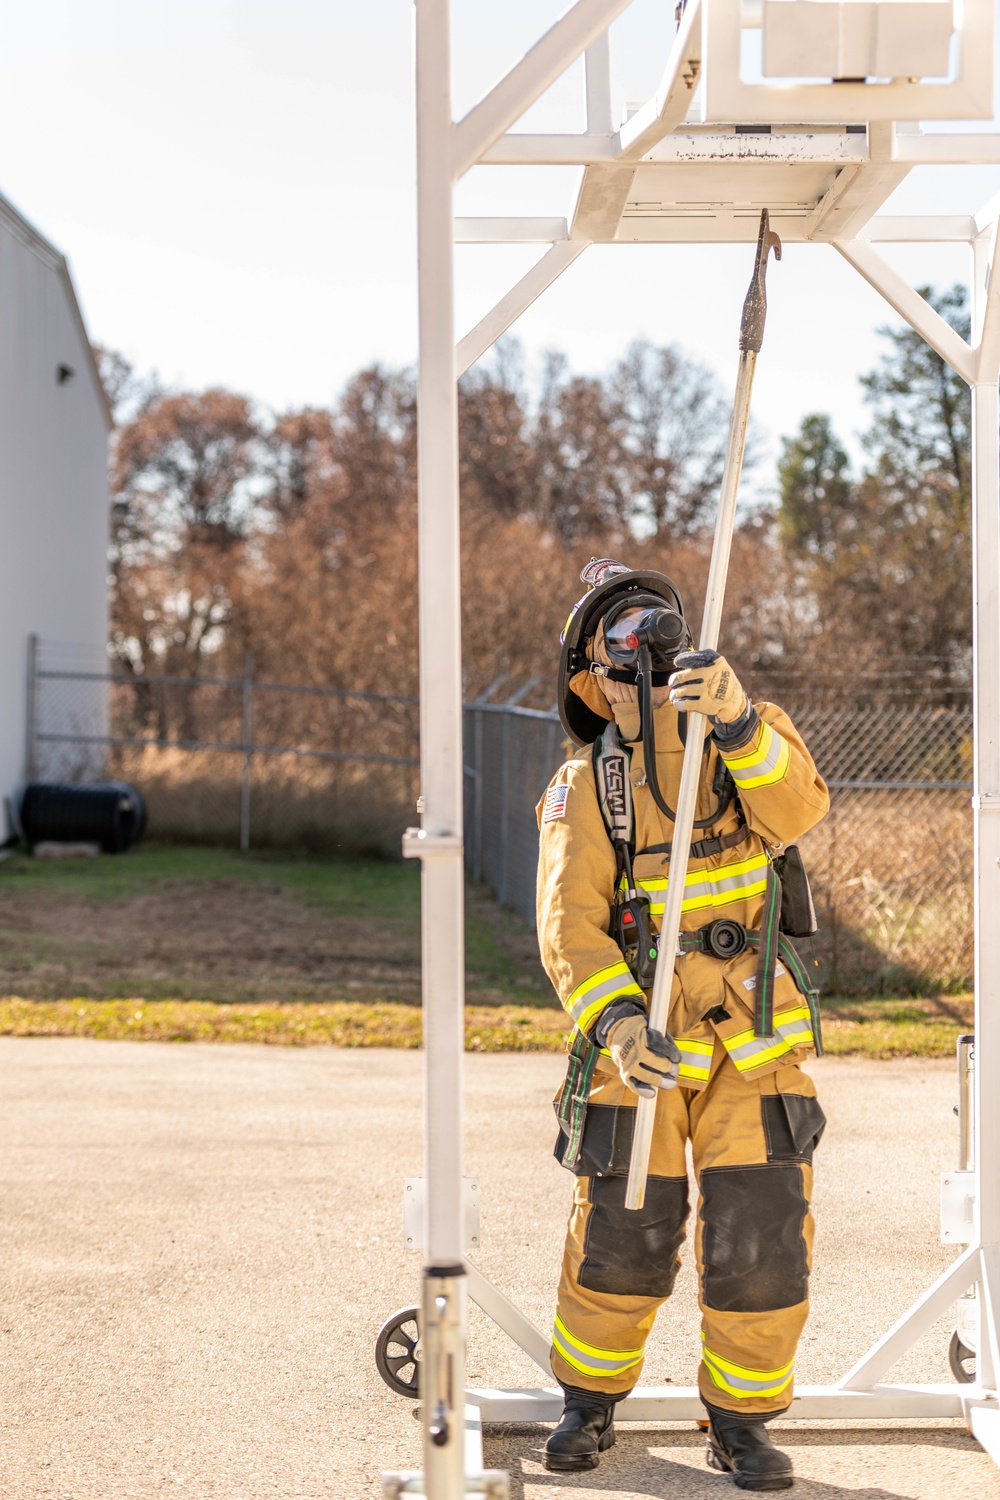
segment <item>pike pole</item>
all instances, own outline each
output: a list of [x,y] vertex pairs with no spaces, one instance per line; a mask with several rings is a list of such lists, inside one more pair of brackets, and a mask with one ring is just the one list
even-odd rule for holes
[[[762,345],[766,310],[765,274],[769,252],[773,249],[776,260],[781,258],[780,239],[770,229],[767,208],[762,211],[753,275],[743,308],[739,339],[740,360],[698,649],[717,650],[756,361]],[[699,787],[706,726],[706,716],[692,712],[689,717],[672,843],[673,847],[649,1015],[649,1028],[664,1033],[667,1029],[689,855]],[[638,1098],[625,1204],[630,1210],[643,1208],[658,1095]]]

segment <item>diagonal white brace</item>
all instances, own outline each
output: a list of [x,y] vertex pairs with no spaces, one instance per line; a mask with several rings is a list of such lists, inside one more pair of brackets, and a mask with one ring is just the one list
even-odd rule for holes
[[692,101],[701,61],[701,0],[688,0],[672,45],[665,71],[656,95],[645,103],[621,128],[619,135],[619,159],[637,161],[684,120]]
[[921,1297],[838,1383],[838,1389],[858,1391],[871,1390],[891,1367],[942,1314],[952,1302],[962,1295],[977,1278],[980,1270],[980,1253],[978,1245],[966,1250]]
[[631,4],[631,0],[577,0],[487,95],[452,127],[452,169],[454,180],[460,178],[578,57]]
[[468,1282],[468,1292],[473,1301],[528,1355],[547,1377],[551,1377],[550,1357],[551,1343],[520,1310],[472,1262],[465,1260]]
[[565,241],[555,244],[459,342],[456,348],[456,377],[460,376],[474,364],[521,315],[578,257],[587,246],[587,241]]
[[973,234],[980,234],[992,227],[1000,214],[1000,191],[990,197],[974,215],[974,225]]
[[976,353],[906,280],[901,276],[863,239],[831,241],[839,252],[925,340],[969,385],[975,384],[977,373]]

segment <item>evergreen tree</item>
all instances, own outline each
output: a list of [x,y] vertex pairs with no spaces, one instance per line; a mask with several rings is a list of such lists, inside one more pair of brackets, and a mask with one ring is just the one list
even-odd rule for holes
[[[920,657],[923,676],[947,677],[967,664],[971,624],[970,513],[970,400],[966,385],[912,329],[881,328],[889,346],[877,368],[861,379],[875,418],[864,442],[871,459],[860,479],[852,480],[847,456],[826,416],[807,416],[795,438],[785,440],[779,468],[781,534],[790,551],[806,567],[817,601],[817,633],[836,654],[852,653],[856,659]],[[965,337],[970,327],[962,287],[938,294],[925,287],[921,294]]]
[[850,503],[853,486],[848,455],[834,434],[830,418],[822,413],[804,417],[796,437],[783,439],[783,449],[778,468],[780,501],[780,533],[783,541],[793,549],[814,556],[832,560]]

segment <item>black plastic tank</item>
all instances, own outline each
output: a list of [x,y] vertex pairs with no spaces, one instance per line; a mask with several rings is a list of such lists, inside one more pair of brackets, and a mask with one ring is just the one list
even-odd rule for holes
[[110,781],[86,785],[40,782],[31,782],[25,785],[20,795],[17,813],[22,836],[29,846],[48,841],[99,844],[104,853],[123,853],[142,838],[146,824],[146,809],[144,800],[136,788],[124,782]]

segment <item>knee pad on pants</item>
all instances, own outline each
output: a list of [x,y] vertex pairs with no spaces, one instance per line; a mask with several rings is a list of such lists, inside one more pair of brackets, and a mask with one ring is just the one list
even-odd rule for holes
[[702,1295],[705,1306],[722,1311],[748,1313],[774,1311],[806,1301],[808,1288],[808,1257],[803,1228],[808,1208],[799,1164],[785,1164],[707,1168],[701,1173],[702,1264]]
[[683,1241],[689,1206],[687,1178],[649,1177],[643,1209],[634,1212],[625,1208],[626,1177],[616,1176],[590,1178],[589,1189],[590,1206],[584,1240],[584,1256],[577,1279],[581,1287],[615,1295],[666,1297],[671,1294],[679,1267],[678,1252]]

